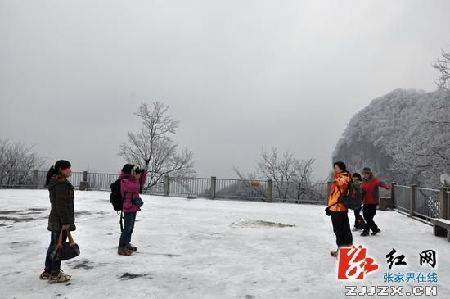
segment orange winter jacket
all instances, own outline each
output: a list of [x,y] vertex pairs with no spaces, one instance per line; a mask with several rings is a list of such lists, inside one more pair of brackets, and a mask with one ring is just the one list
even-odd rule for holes
[[335,178],[331,185],[330,192],[328,199],[328,205],[331,211],[337,212],[342,211],[348,211],[347,207],[342,203],[337,203],[341,195],[346,195],[348,187],[351,181],[351,177],[349,173],[345,172],[342,172],[335,175]]

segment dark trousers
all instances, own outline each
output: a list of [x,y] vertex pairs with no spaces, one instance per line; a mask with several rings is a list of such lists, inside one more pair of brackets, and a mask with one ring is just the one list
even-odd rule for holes
[[363,216],[366,222],[366,224],[364,228],[364,232],[369,232],[369,230],[373,230],[371,231],[374,232],[378,230],[378,228],[376,224],[373,219],[376,214],[376,209],[377,205],[373,204],[367,204],[363,206]]
[[124,248],[131,242],[131,238],[134,228],[135,221],[137,212],[133,212],[131,213],[124,213],[123,220],[124,221],[123,230],[120,237],[119,244],[119,248]]
[[357,227],[361,218],[360,211],[361,213],[362,207],[361,207],[357,209],[352,210],[354,211],[355,221],[355,222],[354,226]]
[[334,232],[336,237],[336,243],[338,247],[352,246],[353,242],[353,238],[349,223],[348,212],[347,211],[343,212],[331,212],[331,219],[333,227]]
[[57,242],[59,237],[59,233],[55,232],[51,232],[51,235],[50,244],[47,250],[46,258],[45,263],[45,272],[51,273],[55,274],[60,272],[61,266],[61,260],[54,260],[51,256],[52,253]]

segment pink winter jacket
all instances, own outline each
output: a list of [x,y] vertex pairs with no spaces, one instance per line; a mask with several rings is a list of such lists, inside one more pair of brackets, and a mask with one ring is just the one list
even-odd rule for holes
[[145,171],[141,176],[138,181],[133,175],[127,174],[121,174],[119,178],[120,179],[122,198],[124,199],[123,204],[123,212],[129,213],[130,212],[136,212],[142,210],[137,206],[135,206],[132,202],[133,199],[139,197],[140,190],[144,185],[146,181],[147,176]]

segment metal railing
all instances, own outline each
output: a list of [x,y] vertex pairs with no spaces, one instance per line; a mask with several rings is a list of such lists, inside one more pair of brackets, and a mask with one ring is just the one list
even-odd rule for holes
[[[33,170],[21,172],[21,176],[14,176],[22,179],[17,180],[13,183],[5,183],[0,181],[0,188],[39,188],[37,189],[45,188],[46,177],[47,175],[47,171]],[[88,178],[87,179],[90,185],[89,190],[99,190],[103,191],[110,190],[109,186],[112,182],[118,178],[118,174],[96,173],[87,173]],[[69,179],[69,180],[76,190],[80,188],[80,183],[84,181],[83,172],[76,172],[74,171]]]
[[429,220],[433,218],[438,218],[440,209],[440,201],[439,196],[440,190],[436,189],[424,188],[417,188],[415,199],[415,211],[414,211],[416,215],[421,216]]
[[[397,210],[407,213],[412,216],[416,216],[430,222],[434,218],[439,218],[441,214],[441,201],[450,199],[449,192],[437,189],[418,187],[414,185],[411,186],[399,185],[394,184],[394,188],[393,192],[394,198],[394,205]],[[443,198],[443,194],[447,194],[445,199]]]
[[[192,197],[211,197],[211,186],[210,184],[211,180],[206,178],[193,178],[173,177],[169,177],[169,195],[175,196]],[[152,189],[152,187],[149,188]]]
[[164,182],[157,182],[156,184],[151,187],[148,187],[143,190],[144,194],[146,194],[158,196],[164,196]]
[[216,184],[215,197],[217,198],[238,199],[242,199],[254,201],[263,201],[268,199],[268,182],[261,180],[253,180],[231,179],[217,179]]
[[329,192],[329,183],[319,183],[309,184],[293,182],[283,182],[281,183],[274,183],[273,191],[273,195],[274,201],[282,202],[297,203],[302,203],[317,204],[326,205],[327,201],[327,197]]
[[[198,197],[241,200],[317,204],[326,205],[329,183],[316,183],[278,182],[267,180],[221,179],[212,178],[197,178],[171,177],[165,176],[163,180],[150,187],[144,189],[145,194],[164,196]],[[393,196],[393,204],[396,209],[412,216],[417,216],[429,222],[432,218],[449,217],[448,204],[450,193],[450,189],[434,189],[421,187],[393,184],[393,189],[389,195],[381,189],[381,197],[388,198]],[[47,171],[16,171],[12,173],[0,173],[0,188],[44,188]],[[118,179],[119,174],[101,173],[92,173],[85,172],[73,172],[69,179],[76,189],[89,190],[109,191],[111,183]]]
[[394,195],[394,205],[397,209],[406,213],[410,213],[409,212],[411,208],[410,205],[411,199],[411,188],[410,186],[398,185],[394,185],[394,191],[393,189]]
[[19,188],[23,186],[29,187],[33,187],[33,178],[31,172],[32,171],[12,170],[6,170],[1,172],[0,173],[0,188]]
[[[110,184],[115,181],[119,178],[119,174],[99,173],[88,173],[87,176],[88,188],[92,190],[105,191],[110,191]],[[77,187],[81,181],[77,181],[78,183]]]
[[[210,198],[261,201],[321,204],[326,204],[327,192],[327,183],[309,184],[303,184],[291,182],[273,182],[269,180],[253,179],[255,180],[235,179],[197,178],[175,177],[163,177],[163,181],[159,182],[149,187],[144,187],[143,193],[147,194],[163,196],[201,197]],[[109,191],[111,183],[118,179],[119,174],[82,172],[75,172],[75,170],[69,180],[76,189],[87,190]],[[0,188],[44,188],[47,172],[35,170],[21,172],[13,177],[17,178],[13,184],[10,180],[0,185]]]

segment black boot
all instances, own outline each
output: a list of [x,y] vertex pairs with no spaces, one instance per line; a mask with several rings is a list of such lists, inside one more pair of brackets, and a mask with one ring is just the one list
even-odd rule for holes
[[381,232],[381,231],[378,227],[376,230],[371,233],[371,235],[376,235],[376,234]]
[[128,250],[136,252],[137,251],[137,247],[133,246],[131,243],[127,245],[126,248]]

